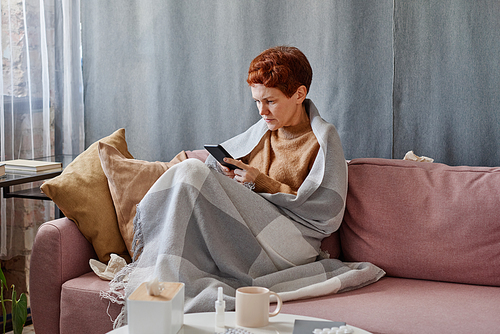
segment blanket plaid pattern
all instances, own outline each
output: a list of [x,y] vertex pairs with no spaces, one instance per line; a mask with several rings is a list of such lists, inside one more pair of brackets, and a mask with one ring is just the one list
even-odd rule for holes
[[284,216],[275,205],[236,182],[216,172],[194,158],[174,166],[158,180],[138,207],[135,222],[137,231],[141,231],[136,241],[140,255],[135,264],[135,268],[127,286],[127,292],[131,293],[140,284],[157,276],[161,281],[184,282],[186,298],[185,312],[213,311],[218,287],[223,286],[228,310],[234,309],[234,295],[237,287],[253,285],[265,286],[281,295],[284,300],[303,298],[345,291],[369,284],[380,278],[381,270],[369,263],[345,264],[335,259],[324,259],[315,261],[319,254],[320,240],[314,237],[314,231]]
[[[375,282],[385,274],[383,270],[369,263],[344,263],[336,259],[320,258],[320,241],[337,229],[342,221],[347,186],[346,181],[346,166],[336,130],[320,118],[313,104],[309,101],[307,106],[313,130],[320,144],[320,149],[312,170],[295,196],[288,194],[257,194],[235,181],[219,173],[213,167],[214,160],[208,159],[206,164],[194,159],[189,159],[172,167],[159,178],[139,204],[134,222],[135,236],[134,241],[136,257],[124,272],[128,273],[128,282],[124,285],[126,298],[143,282],[157,277],[160,281],[185,282],[185,312],[213,311],[218,287],[223,286],[227,310],[234,309],[235,290],[239,287],[254,285],[267,287],[279,294],[284,301],[318,296],[352,290]],[[246,132],[223,144],[235,157],[242,157],[258,142],[267,128],[260,121]],[[111,286],[115,285],[124,276],[119,274]]]

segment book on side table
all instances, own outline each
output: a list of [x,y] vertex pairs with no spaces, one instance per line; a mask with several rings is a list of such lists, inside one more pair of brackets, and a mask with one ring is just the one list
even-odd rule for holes
[[50,172],[55,171],[62,170],[62,163],[60,162],[40,161],[36,160],[16,159],[14,160],[9,160],[1,162],[1,163],[5,164],[5,171],[13,173],[31,173]]

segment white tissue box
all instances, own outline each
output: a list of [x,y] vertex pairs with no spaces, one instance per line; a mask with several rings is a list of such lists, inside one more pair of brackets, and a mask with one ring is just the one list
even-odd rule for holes
[[183,324],[184,308],[184,283],[179,283],[163,282],[164,288],[158,296],[152,296],[147,293],[146,283],[141,284],[127,299],[127,314],[129,334],[176,334],[181,328]]

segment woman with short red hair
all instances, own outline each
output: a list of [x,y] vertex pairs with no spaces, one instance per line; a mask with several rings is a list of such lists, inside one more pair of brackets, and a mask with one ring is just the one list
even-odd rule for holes
[[339,137],[334,126],[322,119],[312,101],[306,98],[312,80],[312,69],[307,59],[301,51],[293,47],[278,46],[264,51],[251,62],[247,80],[262,119],[241,134],[221,144],[235,159],[225,158],[226,162],[239,167],[234,170],[224,167],[211,156],[203,163],[196,159],[188,159],[173,166],[160,177],[137,207],[137,213],[134,220],[134,251],[140,254],[131,267],[126,292],[127,297],[140,283],[160,274],[159,281],[180,281],[185,283],[185,312],[212,311],[218,287],[223,287],[228,310],[234,309],[235,290],[240,286],[259,285],[279,290],[285,300],[353,289],[373,281],[379,277],[379,271],[370,269],[368,264],[346,265],[335,259],[326,258],[320,249],[321,241],[339,228],[343,216],[347,191],[347,167]]
[[310,123],[309,114],[305,107],[313,102],[304,103],[312,81],[312,69],[306,56],[296,47],[278,46],[266,50],[257,56],[250,64],[247,81],[250,87],[259,111],[269,130],[250,154],[242,157],[239,161],[227,158],[227,162],[235,165],[241,169],[234,170],[221,166],[224,173],[241,183],[254,185],[254,191],[261,193],[284,193],[295,194],[311,169],[320,146],[314,134]]
[[312,69],[307,58],[300,50],[295,47],[279,46],[266,50],[257,56],[251,63],[249,67],[247,83],[251,86],[257,84],[262,84],[267,87],[274,87],[280,89],[289,99],[300,86],[304,85],[307,91],[309,91],[312,79]]

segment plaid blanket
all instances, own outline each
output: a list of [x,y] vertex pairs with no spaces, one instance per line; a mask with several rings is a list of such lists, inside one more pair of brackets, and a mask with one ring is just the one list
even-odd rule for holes
[[[347,187],[347,168],[338,136],[334,127],[321,119],[312,102],[308,101],[307,106],[313,130],[320,144],[320,150],[310,173],[296,194],[258,194],[211,168],[214,162],[210,157],[205,164],[196,159],[189,159],[172,167],[159,178],[138,206],[134,222],[135,232],[135,254],[140,254],[127,269],[129,279],[125,287],[125,296],[129,295],[143,282],[158,277],[160,281],[185,282],[185,312],[213,311],[218,287],[223,286],[227,310],[233,310],[235,291],[238,287],[251,285],[264,286],[278,293],[284,301],[294,299],[305,298],[351,290],[374,282],[385,274],[381,269],[369,263],[344,263],[336,259],[320,258],[320,241],[336,230],[342,221]],[[246,132],[222,144],[235,157],[244,156],[257,144],[267,128],[263,122],[258,122]]]

